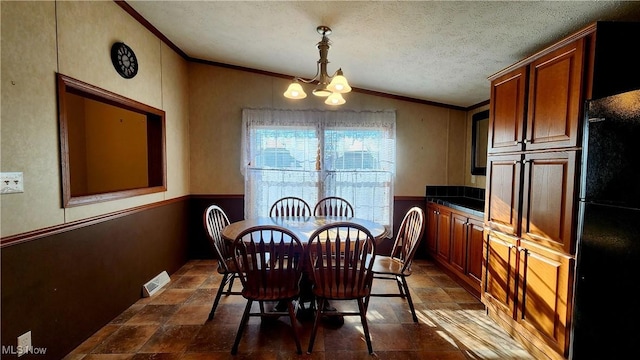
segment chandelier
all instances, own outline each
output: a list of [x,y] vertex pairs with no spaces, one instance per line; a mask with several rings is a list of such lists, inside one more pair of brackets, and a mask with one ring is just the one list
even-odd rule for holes
[[327,65],[329,62],[327,58],[330,42],[327,35],[331,34],[331,29],[327,26],[322,25],[317,27],[317,32],[322,35],[322,40],[316,45],[319,50],[320,58],[317,63],[317,71],[315,76],[310,79],[304,79],[299,77],[295,77],[284,94],[285,97],[291,99],[305,99],[307,95],[304,91],[300,83],[301,82],[308,84],[317,81],[318,83],[313,92],[314,95],[321,97],[327,97],[324,104],[333,105],[340,105],[346,102],[342,94],[352,91],[340,67],[331,77],[327,73]]

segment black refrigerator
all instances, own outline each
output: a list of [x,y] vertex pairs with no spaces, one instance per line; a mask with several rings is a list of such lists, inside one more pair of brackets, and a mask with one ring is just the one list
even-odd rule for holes
[[576,268],[576,284],[574,298],[573,334],[570,355],[571,359],[623,359],[640,358],[640,268],[640,89],[586,102],[578,215],[578,242]]

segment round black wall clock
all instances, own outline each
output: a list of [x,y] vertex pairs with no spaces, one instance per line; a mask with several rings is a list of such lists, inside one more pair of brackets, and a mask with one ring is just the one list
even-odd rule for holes
[[125,44],[121,42],[117,42],[112,45],[111,52],[111,57],[112,63],[117,72],[124,78],[128,79],[132,78],[137,75],[138,69],[138,61],[135,54],[131,48]]

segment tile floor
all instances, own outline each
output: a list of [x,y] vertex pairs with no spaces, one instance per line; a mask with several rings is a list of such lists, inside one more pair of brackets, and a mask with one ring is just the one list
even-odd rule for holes
[[[282,317],[277,320],[261,321],[259,317],[252,317],[240,343],[237,355],[232,356],[230,352],[246,300],[240,296],[223,297],[212,321],[206,322],[221,277],[217,273],[215,260],[193,260],[184,265],[179,271],[171,276],[171,282],[160,292],[149,298],[141,299],[97,332],[64,358],[69,360],[118,359],[344,359],[370,359],[361,331],[359,317],[345,317],[345,324],[339,327],[326,323],[320,326],[312,354],[306,354],[313,321],[308,319],[297,321],[303,354],[297,356],[288,318]],[[470,359],[534,359],[528,352],[486,316],[483,305],[428,260],[415,260],[413,265],[414,274],[408,278],[420,323],[413,323],[408,306],[402,298],[371,298],[367,316],[375,354],[373,358],[388,359],[430,359],[447,360]],[[374,281],[374,291],[381,292],[386,286],[396,287],[391,281]],[[338,308],[352,303],[331,303]],[[240,288],[239,282],[234,287]]]

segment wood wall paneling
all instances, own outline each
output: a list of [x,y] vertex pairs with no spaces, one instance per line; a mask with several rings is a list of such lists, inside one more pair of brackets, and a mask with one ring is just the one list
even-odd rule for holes
[[32,330],[32,344],[47,348],[47,358],[58,359],[63,357],[86,339],[121,313],[142,296],[142,285],[165,269],[170,275],[186,263],[189,228],[187,218],[189,201],[185,199],[168,204],[68,231],[60,232],[34,240],[3,247],[0,253],[1,259],[2,306],[1,311],[2,322],[1,339],[3,345],[15,344],[17,336]]

